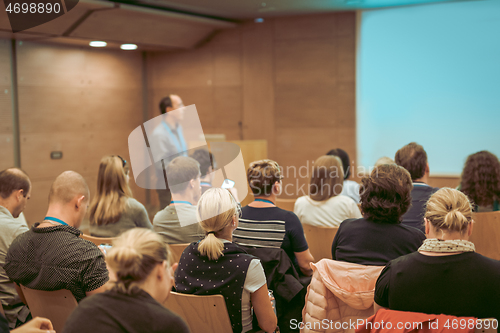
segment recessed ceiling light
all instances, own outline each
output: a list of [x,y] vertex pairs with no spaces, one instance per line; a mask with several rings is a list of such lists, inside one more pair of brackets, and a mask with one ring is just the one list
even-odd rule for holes
[[90,46],[95,47],[106,47],[107,45],[107,43],[103,41],[91,41],[89,44]]
[[135,44],[123,44],[119,47],[123,50],[135,50],[137,49],[137,45]]
[[253,21],[256,23],[263,23],[264,21],[264,19],[262,18],[257,18]]

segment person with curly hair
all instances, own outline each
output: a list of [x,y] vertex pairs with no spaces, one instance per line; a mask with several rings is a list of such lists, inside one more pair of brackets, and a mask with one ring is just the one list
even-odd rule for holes
[[364,265],[384,266],[391,260],[416,251],[425,239],[425,234],[419,230],[401,223],[401,218],[408,210],[411,204],[411,191],[413,186],[409,172],[401,166],[385,164],[374,169],[369,177],[362,178],[361,207],[364,218],[346,220],[341,223],[332,244],[332,259]]
[[500,210],[499,204],[500,194],[500,163],[497,157],[493,154],[487,151],[481,151],[468,156],[463,169],[461,177],[461,183],[458,189],[467,195],[474,202],[474,211],[479,212],[496,211]]

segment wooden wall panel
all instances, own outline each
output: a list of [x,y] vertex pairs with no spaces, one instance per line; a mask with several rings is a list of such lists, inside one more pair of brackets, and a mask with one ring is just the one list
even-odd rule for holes
[[0,171],[14,166],[13,133],[11,93],[11,77],[10,54],[10,40],[0,40]]
[[[21,164],[32,180],[33,188],[31,199],[25,214],[28,221],[32,223],[42,218],[47,206],[48,189],[57,175],[66,170],[74,170],[84,176],[91,190],[91,198],[95,192],[99,162],[104,155],[117,154],[129,161],[128,146],[128,136],[132,130],[142,123],[142,87],[141,54],[136,52],[131,53],[70,47],[57,47],[25,42],[18,47],[19,111],[21,134]],[[137,187],[131,176],[131,186],[137,199],[145,204],[145,191]],[[50,151],[63,151],[63,158],[59,160],[50,160]]]
[[[224,133],[228,140],[241,139],[245,140],[264,139],[268,141],[268,156],[276,160],[284,167],[302,168],[303,174],[307,165],[332,148],[344,148],[353,159],[356,155],[355,125],[355,13],[351,12],[299,16],[268,19],[263,23],[244,23],[239,28],[222,31],[201,47],[194,50],[171,53],[148,53],[148,70],[151,89],[149,97],[151,117],[158,115],[158,101],[169,92],[179,93],[185,105],[196,104],[204,131],[208,134]],[[285,185],[293,182],[299,186],[308,184],[308,176],[297,179],[285,179]],[[297,188],[289,186],[290,192]]]

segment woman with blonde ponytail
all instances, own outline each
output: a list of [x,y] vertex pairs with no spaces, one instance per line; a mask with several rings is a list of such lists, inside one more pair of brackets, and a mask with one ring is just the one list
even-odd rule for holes
[[106,261],[114,277],[111,290],[85,298],[78,306],[67,320],[64,329],[65,333],[103,332],[110,333],[125,332],[129,333],[158,332],[168,332],[189,333],[189,329],[182,319],[161,304],[167,299],[173,284],[172,273],[177,265],[170,267],[168,261],[169,254],[165,245],[160,236],[152,231],[141,228],[135,228],[125,232],[114,241],[111,249],[107,252]]
[[191,243],[182,254],[175,275],[175,284],[178,292],[199,295],[209,295],[220,294],[224,296],[232,327],[234,332],[246,332],[252,329],[252,321],[251,310],[252,306],[257,318],[260,328],[266,332],[272,332],[276,329],[277,320],[270,301],[265,277],[262,265],[258,259],[246,253],[243,249],[232,243],[232,234],[238,225],[238,219],[241,213],[239,205],[228,190],[219,188],[210,188],[200,198],[197,208],[197,216],[201,226],[205,232],[205,236],[203,240]]
[[475,245],[468,240],[473,230],[472,205],[466,195],[456,189],[442,188],[432,195],[428,201],[425,216],[425,229],[428,237],[418,251],[391,261],[385,267],[378,279],[375,292],[375,309],[383,307],[395,310],[452,315],[460,317],[493,318],[500,320],[500,262],[475,253]]

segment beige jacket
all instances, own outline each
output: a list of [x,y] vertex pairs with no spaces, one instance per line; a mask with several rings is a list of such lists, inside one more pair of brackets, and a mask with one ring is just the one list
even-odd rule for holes
[[374,293],[376,281],[383,267],[379,266],[367,266],[327,259],[323,259],[315,264],[311,264],[313,271],[313,276],[307,292],[305,306],[302,313],[303,323],[300,328],[302,333],[310,333],[323,332],[327,333],[348,332],[354,332],[357,319],[364,319],[374,314],[373,306],[374,300]]

